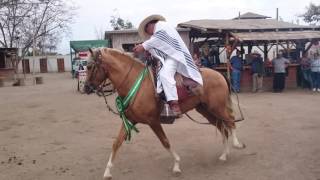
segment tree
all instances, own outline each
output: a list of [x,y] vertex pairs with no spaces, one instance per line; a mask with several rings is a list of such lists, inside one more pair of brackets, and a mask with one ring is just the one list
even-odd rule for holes
[[104,40],[104,29],[102,27],[98,28],[96,26],[95,31],[95,35],[97,40]]
[[307,11],[303,14],[301,16],[305,22],[310,23],[314,23],[316,24],[320,22],[320,5],[316,5],[312,3],[310,3],[310,4],[307,8],[306,6]]
[[111,16],[111,21],[110,19],[111,26],[112,26],[114,30],[130,29],[132,29],[134,27],[132,23],[128,20],[124,21],[125,20],[119,17],[113,16]]
[[[75,7],[69,5],[67,0],[0,0],[0,47],[9,48],[20,48],[23,56],[27,54],[29,50],[32,46],[40,45],[42,48],[46,47],[46,41],[50,43],[55,42],[54,39],[59,39],[61,34],[69,31],[69,27],[73,20]],[[15,58],[12,62],[14,68],[17,72],[18,65],[22,58]],[[42,39],[49,39],[45,41]]]

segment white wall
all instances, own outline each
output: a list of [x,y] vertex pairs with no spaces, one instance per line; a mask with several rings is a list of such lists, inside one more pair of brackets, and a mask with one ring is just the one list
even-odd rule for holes
[[[34,72],[36,73],[40,73],[40,59],[45,58],[47,59],[47,68],[48,72],[58,72],[58,70],[57,59],[61,59],[60,58],[64,59],[64,66],[65,72],[70,72],[71,70],[71,64],[70,55],[59,55],[55,56],[36,56],[34,59],[32,56],[28,56],[23,59],[29,59],[30,72],[32,73],[33,71],[33,66],[34,68]],[[22,62],[20,62],[19,67],[19,73],[21,73],[23,72],[22,67]]]

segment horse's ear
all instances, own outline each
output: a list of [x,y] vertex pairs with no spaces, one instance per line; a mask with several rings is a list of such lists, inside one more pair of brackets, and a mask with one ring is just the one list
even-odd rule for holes
[[94,55],[93,51],[90,47],[89,49],[89,53],[90,51],[91,55]]

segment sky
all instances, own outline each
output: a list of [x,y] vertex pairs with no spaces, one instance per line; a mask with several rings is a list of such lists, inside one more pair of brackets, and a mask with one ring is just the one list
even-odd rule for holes
[[[160,14],[166,18],[169,23],[175,26],[179,23],[185,22],[190,20],[203,19],[230,19],[236,17],[240,13],[252,12],[263,15],[269,16],[275,19],[276,13],[276,8],[279,8],[279,15],[284,21],[297,23],[298,16],[306,11],[306,7],[312,2],[316,4],[320,4],[320,0],[235,0],[161,0],[157,1],[145,0],[72,0],[73,4],[77,7],[75,18],[75,22],[71,26],[71,33],[63,38],[59,46],[58,51],[63,54],[70,53],[69,42],[71,40],[90,40],[97,39],[98,35],[107,30],[113,30],[109,22],[112,16],[119,16],[123,19],[131,21],[135,27],[138,27],[140,22],[146,17],[152,14]],[[299,23],[303,25],[303,21],[300,18]]]

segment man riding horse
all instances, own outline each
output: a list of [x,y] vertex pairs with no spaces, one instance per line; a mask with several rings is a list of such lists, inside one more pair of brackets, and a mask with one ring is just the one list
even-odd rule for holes
[[176,81],[174,77],[176,73],[178,73],[187,78],[191,79],[197,83],[202,86],[203,82],[202,77],[197,66],[195,64],[189,51],[184,42],[178,33],[176,29],[168,24],[163,16],[159,15],[152,15],[144,19],[140,24],[138,31],[140,36],[144,39],[148,39],[144,43],[136,45],[133,49],[135,53],[139,53],[147,51],[155,58],[159,59],[161,68],[158,72],[157,83],[157,93],[165,92],[166,99],[170,106],[175,116],[181,116],[181,112],[178,101],[178,95],[176,85]]

